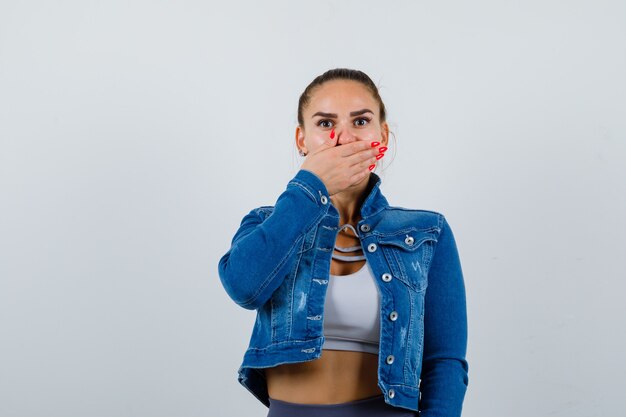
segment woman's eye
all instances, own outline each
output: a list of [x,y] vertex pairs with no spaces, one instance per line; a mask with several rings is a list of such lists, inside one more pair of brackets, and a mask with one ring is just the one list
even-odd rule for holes
[[321,120],[317,123],[319,127],[319,125],[320,125],[324,127],[330,127],[330,125],[324,125],[324,123],[327,123],[332,124],[332,122],[328,120],[324,119]]
[[[363,126],[369,122],[369,119],[367,118],[358,118],[360,119],[356,119],[355,123],[359,126]],[[358,124],[359,121],[363,121],[366,122],[362,124]]]

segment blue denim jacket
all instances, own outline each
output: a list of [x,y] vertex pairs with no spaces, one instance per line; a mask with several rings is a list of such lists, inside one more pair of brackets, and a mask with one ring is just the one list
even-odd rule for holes
[[[364,254],[374,273],[380,296],[380,340],[378,370],[378,384],[388,404],[413,410],[423,417],[460,417],[468,380],[468,364],[466,360],[467,324],[464,280],[453,233],[444,216],[438,212],[390,206],[380,190],[380,176],[370,172],[367,196],[361,207],[361,218],[357,226]],[[323,330],[324,305],[332,256],[340,221],[339,213],[330,200],[324,183],[311,171],[300,169],[273,206],[263,206],[253,209],[244,217],[227,253],[220,259],[218,269],[221,283],[232,300],[240,306],[257,312],[248,348],[238,371],[238,381],[269,408],[268,391],[263,369],[281,364],[309,361],[319,358],[324,341]]]

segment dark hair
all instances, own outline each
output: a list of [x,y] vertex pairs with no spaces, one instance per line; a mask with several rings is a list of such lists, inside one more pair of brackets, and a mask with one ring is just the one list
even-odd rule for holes
[[347,68],[336,68],[327,71],[321,75],[317,76],[306,88],[299,98],[298,109],[298,122],[300,126],[304,127],[303,110],[309,103],[312,94],[315,89],[328,81],[340,79],[343,80],[353,80],[361,83],[370,91],[372,95],[379,104],[380,122],[386,121],[386,111],[385,106],[381,98],[377,87],[368,75],[361,71]]

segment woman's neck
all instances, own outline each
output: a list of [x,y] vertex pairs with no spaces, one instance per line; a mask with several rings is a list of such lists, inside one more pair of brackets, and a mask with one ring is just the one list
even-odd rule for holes
[[368,194],[369,188],[369,176],[353,187],[335,194],[330,197],[332,203],[339,213],[340,217],[340,225],[346,224],[350,224],[356,227],[356,223],[361,219],[361,215],[360,210],[363,203]]

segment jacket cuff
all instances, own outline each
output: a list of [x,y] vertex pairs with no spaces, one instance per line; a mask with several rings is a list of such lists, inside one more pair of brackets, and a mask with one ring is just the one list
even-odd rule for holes
[[300,187],[304,191],[305,191],[310,198],[320,206],[324,206],[330,204],[330,200],[328,190],[322,180],[315,174],[311,171],[304,169],[300,169],[294,177],[290,181],[288,185]]

